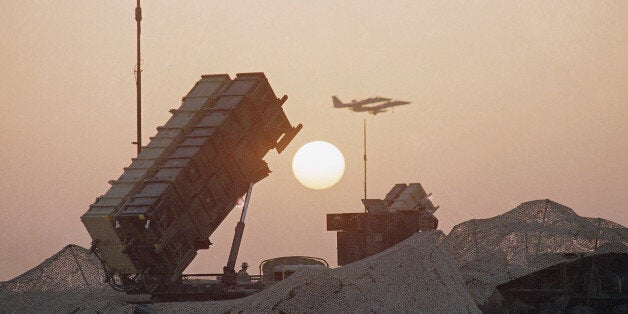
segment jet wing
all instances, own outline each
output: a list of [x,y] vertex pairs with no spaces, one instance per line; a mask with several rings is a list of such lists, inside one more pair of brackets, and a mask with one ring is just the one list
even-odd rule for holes
[[411,103],[412,102],[393,100],[395,101],[389,101],[385,103],[380,105],[383,108],[388,108],[398,106],[407,105]]

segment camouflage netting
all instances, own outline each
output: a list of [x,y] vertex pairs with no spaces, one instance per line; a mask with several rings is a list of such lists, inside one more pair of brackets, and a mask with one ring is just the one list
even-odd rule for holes
[[565,261],[560,253],[574,252],[592,254],[611,252],[628,252],[628,229],[616,223],[599,218],[580,217],[570,208],[549,200],[538,200],[523,203],[507,213],[488,219],[474,219],[455,226],[446,238],[455,255],[455,260],[476,303],[480,305],[484,304],[493,293],[497,285],[536,271]]
[[98,260],[87,249],[74,245],[68,245],[36,267],[9,281],[0,282],[0,312],[4,313],[9,312],[21,313],[26,312],[62,312],[79,311],[87,307],[91,309],[95,306],[105,308],[110,304],[125,304],[115,300],[117,293],[104,283],[104,273]]
[[352,313],[375,312],[380,313],[403,312],[437,312],[441,313],[464,312],[480,312],[466,289],[459,271],[454,267],[452,254],[444,243],[445,237],[441,231],[429,231],[415,234],[403,242],[381,253],[335,269],[307,270],[297,272],[287,279],[257,294],[244,299],[222,302],[180,303],[162,303],[154,306],[159,310],[164,312],[183,311],[238,312],[281,312]]
[[[628,252],[628,228],[604,219],[580,217],[569,208],[548,200],[525,202],[505,214],[487,219],[470,220],[456,226],[446,238],[441,231],[420,232],[394,247],[371,257],[335,269],[307,270],[297,272],[289,278],[257,294],[244,299],[215,302],[176,302],[147,305],[145,309],[155,309],[165,312],[376,312],[479,312],[477,305],[483,305],[498,285],[527,274],[565,261],[560,253],[579,252],[594,254],[609,252]],[[68,245],[59,252],[31,270],[9,281],[0,282],[0,312],[131,312],[139,306],[128,302],[139,298],[116,292],[103,282],[103,272],[97,259],[85,249],[74,245]]]
[[[159,303],[144,307],[165,312],[323,312],[479,312],[464,284],[462,277],[454,265],[452,254],[444,243],[445,237],[441,231],[430,231],[416,234],[398,245],[372,257],[335,269],[309,270],[297,272],[289,278],[257,294],[244,299],[215,302],[179,302]],[[10,281],[0,284],[0,312],[132,312],[138,305],[127,304],[129,297],[115,292],[103,282],[98,263],[84,248],[69,246],[34,269]],[[80,265],[85,277],[81,275]]]

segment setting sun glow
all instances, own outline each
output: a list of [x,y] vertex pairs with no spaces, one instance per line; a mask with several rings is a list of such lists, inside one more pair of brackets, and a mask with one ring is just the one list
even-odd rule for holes
[[298,150],[293,159],[292,166],[295,177],[300,183],[309,188],[317,190],[329,188],[338,182],[342,178],[345,168],[345,163],[344,158],[340,150],[332,144],[322,141],[313,141],[304,145]]

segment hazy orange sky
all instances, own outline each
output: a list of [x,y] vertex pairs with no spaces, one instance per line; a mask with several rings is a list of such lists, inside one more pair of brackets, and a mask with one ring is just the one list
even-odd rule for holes
[[[254,265],[267,258],[290,255],[320,256],[336,266],[336,233],[326,231],[325,214],[361,211],[362,187],[362,119],[368,118],[369,197],[380,198],[396,183],[419,182],[433,194],[441,229],[447,233],[455,225],[471,218],[485,218],[500,214],[527,200],[549,198],[574,209],[579,215],[606,218],[627,226],[628,176],[628,1],[148,1],[142,2],[143,98],[143,135],[146,143],[202,74],[264,71],[277,94],[288,94],[285,110],[291,121],[305,127],[281,156],[272,151],[266,158],[273,173],[254,187],[240,258]],[[79,218],[96,198],[107,191],[109,180],[117,178],[135,155],[135,85],[134,81],[135,43],[134,1],[1,1],[0,6],[0,166],[0,281],[20,275],[71,242],[87,247],[91,241]],[[341,149],[347,162],[345,176],[335,187],[321,191],[307,190],[292,176],[291,161],[298,147],[312,140],[326,140]],[[235,210],[211,239],[215,244],[209,251],[201,251],[188,272],[217,272],[225,265],[239,210]],[[347,100],[378,95],[411,101],[411,105],[375,117],[332,108],[331,95]]]

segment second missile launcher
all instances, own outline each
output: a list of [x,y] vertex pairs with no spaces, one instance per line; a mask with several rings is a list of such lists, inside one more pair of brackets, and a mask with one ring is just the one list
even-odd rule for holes
[[327,231],[337,231],[338,265],[342,266],[381,252],[403,241],[416,232],[437,229],[439,220],[433,215],[438,208],[432,202],[420,183],[411,183],[409,184],[396,184],[387,194],[384,199],[362,199],[366,211],[362,213],[349,213],[327,214]]

